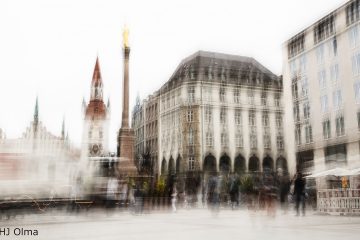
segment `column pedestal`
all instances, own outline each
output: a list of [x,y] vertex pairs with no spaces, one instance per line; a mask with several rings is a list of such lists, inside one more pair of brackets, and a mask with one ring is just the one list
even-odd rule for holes
[[120,128],[118,136],[118,155],[119,159],[118,166],[118,171],[121,177],[122,176],[133,176],[137,174],[137,169],[135,165],[134,158],[134,145],[135,137],[134,130],[129,128]]

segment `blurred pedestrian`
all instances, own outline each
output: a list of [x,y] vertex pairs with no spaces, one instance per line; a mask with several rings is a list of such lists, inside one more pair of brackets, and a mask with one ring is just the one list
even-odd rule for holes
[[304,217],[305,215],[305,185],[306,183],[304,178],[303,177],[301,172],[296,173],[296,177],[294,183],[294,192],[296,204],[296,216],[299,216],[300,209],[300,205],[301,203],[302,213]]
[[230,180],[230,187],[229,192],[230,196],[231,204],[232,209],[234,209],[239,206],[239,183],[240,185],[238,178],[234,176],[232,176]]
[[282,169],[279,169],[278,171],[278,175],[279,193],[280,203],[281,209],[282,209],[284,214],[286,214],[288,209],[288,196],[290,191],[291,181],[288,174],[285,174]]
[[176,185],[174,185],[173,188],[172,195],[171,193],[171,198],[172,212],[176,212],[177,208],[176,210],[177,195]]

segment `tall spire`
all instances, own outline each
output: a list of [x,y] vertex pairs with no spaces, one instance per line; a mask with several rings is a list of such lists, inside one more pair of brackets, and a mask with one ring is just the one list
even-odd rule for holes
[[63,118],[62,126],[61,135],[61,139],[64,140],[65,138],[65,115]]
[[93,74],[91,88],[91,100],[96,100],[94,99],[101,100],[102,100],[102,80],[100,68],[99,59],[97,56],[96,61]]
[[107,104],[107,108],[110,108],[110,98],[108,98]]
[[102,84],[101,72],[100,69],[99,60],[98,56],[97,56],[95,65],[93,74],[92,83],[92,84],[99,85],[97,84]]
[[38,99],[38,95],[36,98],[36,102],[34,112],[34,124],[38,125],[36,124],[38,124],[39,116],[39,112]]

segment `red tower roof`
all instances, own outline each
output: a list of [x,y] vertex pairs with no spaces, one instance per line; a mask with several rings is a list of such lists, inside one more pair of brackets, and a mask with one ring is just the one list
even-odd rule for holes
[[97,86],[102,84],[102,80],[100,68],[98,57],[97,57],[95,66],[93,74],[92,82],[92,86],[93,85]]
[[105,104],[100,100],[91,100],[86,109],[85,118],[88,119],[95,119],[99,120],[102,119],[106,119],[106,116],[107,112]]

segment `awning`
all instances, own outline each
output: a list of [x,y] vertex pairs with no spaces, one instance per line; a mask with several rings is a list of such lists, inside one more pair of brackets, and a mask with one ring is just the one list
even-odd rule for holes
[[[327,176],[348,176],[353,175],[353,172],[349,170],[341,168],[336,168],[332,169],[316,173],[312,174],[308,176],[305,177],[307,178],[315,178]],[[359,170],[360,172],[360,169]]]

